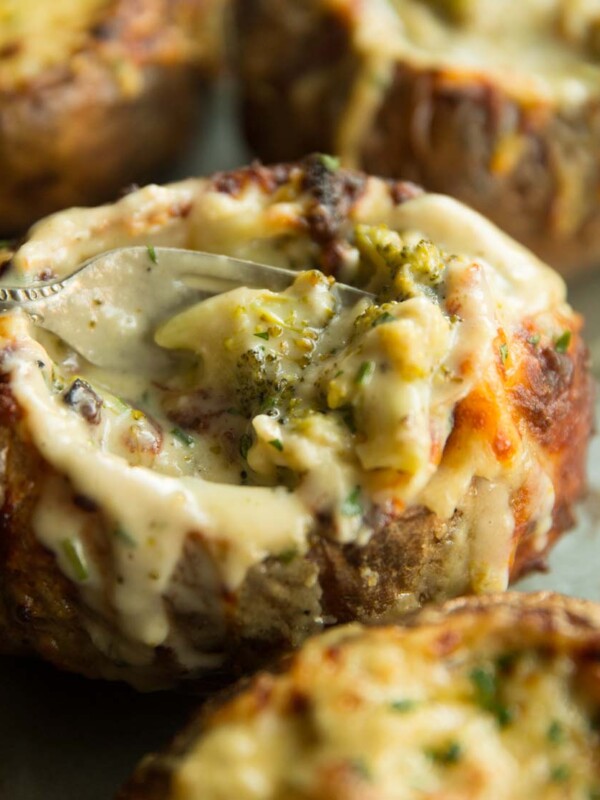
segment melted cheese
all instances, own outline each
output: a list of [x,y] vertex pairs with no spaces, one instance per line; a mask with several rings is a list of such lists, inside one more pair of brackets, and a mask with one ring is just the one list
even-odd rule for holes
[[539,102],[558,105],[567,109],[579,106],[597,95],[600,90],[600,67],[594,54],[587,50],[586,38],[596,30],[600,20],[600,6],[596,0],[575,4],[570,0],[529,0],[520,3],[479,0],[459,3],[445,3],[423,0],[361,0],[353,4],[345,0],[324,0],[324,5],[349,20],[354,51],[361,66],[346,109],[339,124],[336,150],[347,165],[357,165],[360,160],[360,150],[392,77],[396,62],[406,63],[421,70],[442,70],[449,85],[481,81],[483,75],[520,103]]
[[362,631],[354,626],[314,639],[296,658],[290,671],[247,693],[221,710],[175,768],[171,800],[226,800],[281,800],[320,797],[359,797],[411,800],[426,797],[468,797],[474,800],[524,800],[593,797],[600,786],[596,734],[590,731],[590,719],[596,712],[591,703],[578,696],[576,664],[568,654],[545,654],[526,641],[506,643],[502,631],[491,641],[463,642],[457,633],[448,653],[448,629],[414,631],[382,630]]
[[81,47],[87,43],[90,31],[109,6],[109,0],[56,0],[41,3],[37,0],[0,0],[0,53],[8,53],[7,57],[0,58],[0,86],[13,87],[35,78],[46,70],[70,61]]
[[[309,273],[282,295],[244,289],[212,299],[170,321],[157,335],[162,346],[190,349],[200,356],[203,372],[177,375],[182,363],[175,357],[171,376],[157,376],[111,373],[94,368],[14,315],[3,318],[4,344],[10,346],[11,387],[26,414],[26,427],[44,458],[68,479],[67,490],[45,489],[34,518],[37,534],[74,581],[78,568],[66,540],[87,568],[79,587],[90,607],[115,620],[125,639],[147,648],[163,643],[173,647],[185,664],[208,658],[201,650],[193,654],[170,624],[164,600],[178,588],[177,568],[191,535],[200,537],[199,558],[209,586],[237,591],[251,568],[270,556],[306,552],[318,517],[332,519],[330,534],[341,542],[366,543],[373,531],[365,522],[368,510],[396,514],[406,507],[425,506],[445,520],[458,512],[465,518],[465,552],[474,591],[506,588],[514,544],[513,495],[524,487],[537,548],[544,549],[554,501],[551,470],[528,433],[511,419],[497,343],[501,331],[510,351],[512,334],[524,317],[545,311],[569,315],[562,279],[476,214],[446,197],[426,195],[395,206],[383,182],[371,179],[353,211],[352,223],[387,223],[409,248],[424,238],[437,242],[447,254],[442,289],[391,304],[385,324],[361,324],[364,306],[339,314],[328,281]],[[311,242],[298,231],[304,197],[272,199],[253,184],[235,197],[211,190],[207,182],[190,180],[170,187],[148,187],[111,206],[67,211],[41,222],[15,256],[13,270],[25,283],[46,267],[63,274],[97,251],[133,243],[169,244],[254,256],[274,264],[311,264]],[[250,416],[237,416],[239,359],[252,350],[254,361],[272,357],[303,413],[284,419],[253,406]],[[457,446],[446,447],[456,407],[478,393],[501,400],[489,405],[489,416],[511,446],[510,457],[500,458],[493,448],[494,430],[462,431]],[[99,423],[89,424],[62,399],[67,388],[80,376],[104,399]],[[94,531],[73,505],[73,492],[87,496],[100,510]],[[349,230],[344,278],[353,279],[361,261]],[[98,554],[96,538],[114,533]],[[344,421],[351,408],[357,435]],[[253,438],[241,455],[243,435]],[[110,651],[114,646],[106,636],[101,646]],[[559,334],[548,321],[547,337]],[[112,347],[108,328],[103,343]],[[212,394],[202,399],[202,385]]]

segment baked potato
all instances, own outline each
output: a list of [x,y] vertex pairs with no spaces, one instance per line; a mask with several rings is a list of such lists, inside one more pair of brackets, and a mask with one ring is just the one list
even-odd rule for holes
[[505,800],[596,797],[600,789],[598,721],[600,706],[600,608],[595,604],[551,594],[510,594],[462,599],[420,615],[400,627],[365,628],[356,624],[336,629],[311,639],[276,672],[261,673],[231,697],[215,702],[197,716],[166,753],[144,760],[118,800],[255,800],[343,800],[363,798],[460,798]]
[[133,182],[147,182],[178,155],[191,136],[199,104],[202,83],[215,71],[220,57],[223,0],[52,0],[1,0],[0,9],[0,236],[12,236],[24,232],[33,221],[60,208],[104,202]]
[[599,47],[600,13],[596,4],[569,0],[553,0],[543,4],[530,0],[357,0],[237,0],[237,54],[248,140],[259,156],[268,160],[292,159],[314,150],[339,154],[346,165],[359,166],[371,173],[417,181],[429,190],[447,193],[476,208],[555,267],[568,274],[600,262],[600,78]]
[[[239,256],[304,271],[284,292],[238,289],[165,317],[155,332],[157,363],[131,365],[126,373],[100,370],[16,311],[0,316],[0,428],[3,498],[0,522],[0,642],[3,650],[33,651],[63,668],[150,687],[254,665],[336,622],[394,620],[426,603],[466,593],[502,591],[512,579],[541,566],[553,541],[573,523],[573,505],[584,491],[586,450],[591,429],[592,387],[579,317],[567,306],[562,279],[480,216],[449,197],[426,194],[414,186],[339,169],[332,159],[316,155],[299,164],[254,167],[163,187],[149,186],[105,207],[63,211],[37,224],[19,249],[6,255],[4,282],[23,282],[67,274],[92,254],[129,244],[144,244],[149,272],[162,244]],[[144,313],[126,314],[94,292],[84,295],[83,316],[73,320],[74,331],[90,330],[107,353]],[[334,276],[367,289],[372,298],[343,309],[336,300]]]

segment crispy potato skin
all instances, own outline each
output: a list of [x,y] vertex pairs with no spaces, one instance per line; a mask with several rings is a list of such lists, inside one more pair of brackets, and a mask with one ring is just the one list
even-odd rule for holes
[[14,85],[0,84],[0,236],[13,236],[23,232],[32,222],[49,213],[68,206],[97,204],[110,198],[133,182],[144,182],[159,177],[162,169],[179,155],[194,129],[201,89],[211,69],[207,57],[197,50],[192,37],[198,37],[203,21],[219,4],[218,0],[112,0],[103,19],[88,31],[84,48],[28,80]]
[[[419,605],[470,592],[471,580],[464,557],[452,558],[464,545],[467,523],[459,513],[444,521],[423,507],[412,507],[397,516],[381,516],[371,540],[363,546],[341,544],[328,534],[326,522],[311,542],[306,558],[296,558],[287,566],[273,557],[251,568],[238,591],[207,598],[215,609],[214,618],[193,617],[170,598],[173,623],[194,641],[208,632],[199,646],[217,652],[225,651],[225,675],[261,664],[320,629],[316,621],[321,615],[335,622],[396,619]],[[173,683],[190,677],[167,648],[157,648],[150,663],[136,668],[116,664],[96,650],[85,627],[85,610],[76,590],[34,535],[32,517],[42,482],[54,473],[31,443],[25,418],[12,395],[5,377],[0,396],[0,446],[4,495],[0,518],[0,647],[6,651],[35,653],[61,667],[91,676],[123,679],[144,688]],[[573,524],[572,506],[585,492],[585,458],[592,427],[592,382],[578,317],[570,316],[563,321],[572,334],[567,352],[528,342],[536,320],[525,320],[515,339],[521,339],[519,368],[505,378],[506,392],[499,410],[497,398],[467,396],[455,410],[454,431],[446,445],[449,456],[461,447],[470,429],[477,428],[501,454],[507,446],[495,430],[499,411],[534,438],[550,467],[556,498],[548,546]],[[256,166],[214,176],[208,187],[233,199],[255,189],[271,197],[303,196],[299,231],[309,237],[312,255],[323,270],[335,274],[351,214],[367,190],[368,179],[359,173],[326,169],[320,159],[310,159],[300,165]],[[516,523],[510,579],[543,565],[545,553],[537,550],[530,521],[525,515],[526,499],[516,493],[512,500]],[[190,537],[178,568],[180,582],[203,590],[195,570],[195,557],[205,546],[201,535]],[[388,181],[382,187],[396,206],[416,196],[421,192],[411,184]],[[412,595],[411,605],[398,606],[397,595]],[[255,624],[258,607],[263,624]]]
[[[357,152],[357,165],[370,173],[415,181],[429,190],[449,194],[474,207],[566,275],[597,265],[600,260],[600,155],[596,143],[600,134],[600,101],[591,101],[570,111],[559,110],[543,99],[520,105],[483,74],[473,79],[460,78],[449,69],[418,69],[399,60],[385,89],[377,112]],[[285,7],[271,0],[238,0],[236,10],[238,35],[237,58],[242,87],[245,127],[249,142],[261,158],[272,160],[296,158],[311,150],[335,152],[340,119],[361,62],[353,48],[346,16],[351,11],[341,3],[338,12],[325,11],[320,1],[287,3]]]
[[[531,594],[509,593],[476,597],[462,597],[439,606],[425,609],[404,621],[401,628],[388,628],[387,632],[393,637],[404,629],[417,628],[422,632],[421,642],[438,647],[441,656],[462,640],[468,641],[472,653],[486,641],[493,641],[498,653],[504,647],[514,652],[521,647],[540,649],[549,654],[565,654],[572,657],[586,679],[586,694],[596,704],[600,696],[599,676],[596,664],[600,655],[600,609],[597,604],[547,592]],[[281,661],[270,671],[261,673],[214,698],[198,712],[164,752],[145,757],[115,800],[168,800],[175,797],[173,778],[183,760],[205,734],[218,727],[221,721],[243,720],[260,714],[275,702],[271,697],[279,675],[290,677],[289,688],[282,705],[278,706],[279,713],[293,715],[294,702],[298,707],[298,713],[302,713],[299,698],[305,697],[306,687],[302,681],[303,649]],[[349,639],[358,634],[348,632]],[[343,651],[343,640],[337,647]],[[316,668],[312,660],[309,669]]]

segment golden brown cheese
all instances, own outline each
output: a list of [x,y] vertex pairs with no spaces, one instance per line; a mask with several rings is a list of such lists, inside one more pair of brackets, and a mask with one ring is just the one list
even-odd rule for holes
[[147,760],[127,797],[145,797],[143,788],[168,777],[160,796],[168,800],[277,800],[366,799],[469,798],[473,800],[589,800],[600,792],[598,721],[598,677],[594,662],[598,654],[598,607],[553,595],[524,596],[508,595],[480,601],[472,599],[417,620],[416,627],[365,629],[356,625],[334,630],[311,640],[287,663],[281,674],[261,674],[235,698],[206,714],[180,737],[172,754]]

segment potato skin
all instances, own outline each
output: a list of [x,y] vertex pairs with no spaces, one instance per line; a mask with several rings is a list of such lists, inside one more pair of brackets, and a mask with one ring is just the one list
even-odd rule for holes
[[[360,630],[353,626],[345,634],[348,640],[358,636],[406,634],[406,638],[398,640],[398,647],[411,648],[410,631],[416,629],[421,637],[412,647],[438,647],[443,658],[445,645],[450,649],[461,640],[468,642],[468,657],[480,651],[502,652],[503,647],[513,653],[522,648],[542,650],[546,654],[564,654],[572,658],[586,679],[584,692],[591,705],[597,705],[600,695],[600,684],[596,664],[600,655],[600,608],[597,604],[549,592],[527,594],[509,593],[477,597],[464,597],[449,601],[440,606],[432,606],[404,620],[401,626]],[[273,707],[293,724],[295,715],[302,715],[302,707],[314,710],[301,677],[307,668],[313,673],[319,667],[314,658],[302,667],[306,646],[269,669],[215,697],[197,712],[164,752],[146,756],[117,796],[116,800],[169,800],[178,796],[174,780],[183,762],[200,740],[223,722],[240,721],[260,715]],[[336,660],[344,648],[345,638],[343,633],[340,641],[321,653],[323,667],[327,659]],[[290,681],[283,698],[273,699],[273,689],[281,677]],[[313,648],[318,642],[318,637],[307,645]]]
[[[328,534],[326,522],[311,542],[307,555],[288,564],[271,557],[251,568],[238,591],[217,593],[200,606],[213,608],[213,617],[198,617],[179,607],[175,596],[168,598],[173,624],[205,652],[224,651],[224,677],[262,663],[319,630],[323,616],[332,622],[394,620],[418,605],[468,592],[471,586],[464,549],[466,523],[459,513],[444,521],[422,507],[414,507],[395,517],[381,516],[369,542],[363,547],[341,544]],[[37,653],[60,667],[91,676],[122,679],[146,689],[192,678],[167,648],[156,648],[148,664],[138,667],[114,663],[94,647],[85,625],[86,611],[74,585],[64,577],[51,554],[36,540],[31,521],[42,482],[55,473],[32,445],[26,421],[5,379],[0,397],[0,442],[6,454],[3,470],[4,497],[0,517],[0,648],[10,651]],[[230,203],[257,192],[269,204],[279,198],[298,201],[298,218],[290,221],[292,237],[306,237],[313,261],[325,271],[335,274],[353,215],[370,191],[395,207],[421,194],[417,188],[407,183],[372,181],[360,173],[343,170],[330,171],[318,157],[270,168],[257,166],[216,175],[203,184],[199,196],[178,205],[168,200],[165,218],[147,201],[143,205],[151,235],[168,236],[169,227],[190,220],[202,229],[202,197],[211,192]],[[510,413],[539,445],[549,466],[556,497],[548,546],[573,524],[572,506],[584,493],[586,449],[592,426],[592,388],[587,351],[579,333],[580,319],[571,315],[563,322],[572,331],[568,352],[560,353],[551,345],[538,346],[528,342],[530,321],[524,320],[520,336],[525,355],[507,390]],[[517,494],[512,501],[516,524],[511,579],[543,565],[545,553],[536,548],[530,521],[521,509],[527,506]],[[196,559],[204,554],[205,546],[201,534],[189,538],[175,580],[200,592],[212,592],[199,583]],[[453,433],[446,447],[460,449],[465,431],[487,424],[480,408],[467,401],[469,396],[456,408]],[[104,208],[99,217],[104,234],[113,225]],[[413,597],[407,605],[398,605],[398,594]],[[135,216],[138,234],[146,223],[143,216]],[[130,217],[116,218],[127,230]],[[135,202],[133,194],[120,203]]]
[[[596,266],[600,260],[600,156],[596,143],[600,134],[600,99],[592,99],[568,111],[541,97],[524,104],[516,101],[484,74],[467,78],[445,68],[420,69],[398,59],[375,115],[355,154],[356,165],[370,173],[414,181],[431,191],[450,194],[481,212],[565,275]],[[249,142],[260,157],[269,160],[296,158],[308,151],[336,152],[341,115],[361,65],[361,55],[353,49],[350,28],[351,3],[339,4],[336,12],[319,0],[281,4],[268,0],[237,0],[236,11],[238,35],[237,64],[242,86],[245,128]]]
[[158,178],[162,169],[176,158],[194,131],[201,90],[212,69],[213,53],[201,44],[203,29],[213,24],[209,17],[218,14],[219,0],[111,0],[102,20],[87,32],[84,47],[31,78],[13,83],[0,83],[0,170],[3,176],[0,191],[0,237],[20,234],[34,221],[51,212],[73,205],[91,205],[107,200],[132,183]]

